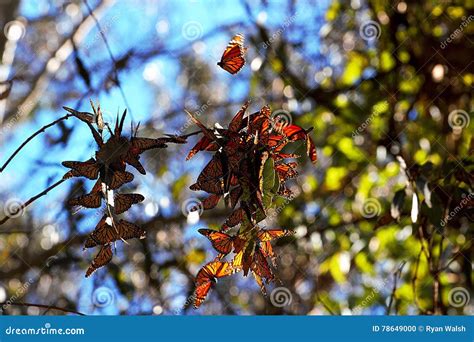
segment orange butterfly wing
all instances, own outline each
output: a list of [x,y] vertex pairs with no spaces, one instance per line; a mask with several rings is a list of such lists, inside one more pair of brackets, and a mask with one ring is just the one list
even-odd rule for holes
[[241,70],[245,63],[245,60],[243,56],[246,50],[243,45],[244,41],[243,35],[237,33],[232,39],[229,43],[224,52],[218,65],[225,70],[232,74],[235,74]]
[[233,245],[233,237],[225,233],[220,232],[209,229],[198,229],[199,233],[207,237],[211,242],[213,247],[220,253],[224,254],[228,254],[232,251]]
[[118,231],[118,235],[120,239],[126,240],[134,238],[144,239],[146,235],[146,231],[134,224],[124,220],[120,220],[117,224],[116,227]]
[[195,293],[194,308],[197,309],[203,303],[207,296],[210,290],[212,285],[211,281],[197,285],[195,291]]
[[258,232],[258,239],[262,242],[280,238],[285,236],[289,236],[294,234],[294,231],[285,229],[275,229],[263,230],[263,229]]
[[115,229],[106,222],[107,217],[108,216],[104,215],[97,225],[93,232],[90,234],[85,243],[85,248],[89,248],[94,247],[100,245],[104,245],[114,241],[119,240]]
[[87,178],[92,180],[97,178],[99,174],[100,167],[96,161],[92,158],[84,162],[74,161],[66,161],[62,162],[62,165],[73,170],[67,173],[74,176],[83,176]]
[[214,261],[207,264],[201,268],[196,277],[196,286],[195,293],[194,308],[198,308],[202,303],[205,299],[211,288],[213,283],[215,283],[217,278],[219,278],[231,275],[234,271],[231,263],[227,262]]
[[116,194],[114,201],[115,214],[120,214],[128,210],[134,204],[136,204],[143,201],[145,197],[140,194],[132,193],[130,194]]
[[111,190],[113,190],[117,189],[123,185],[132,181],[134,178],[133,174],[130,173],[126,171],[113,171],[109,186]]
[[266,279],[267,283],[273,280],[274,279],[274,275],[269,265],[266,257],[260,248],[257,248],[255,252],[254,258],[254,262],[252,266],[254,272],[261,277],[265,279]]
[[102,247],[98,254],[96,255],[91,264],[87,270],[85,276],[88,277],[99,268],[104,266],[109,263],[112,259],[112,249],[110,244],[106,244],[108,245],[102,246]]
[[71,206],[79,205],[84,207],[87,208],[97,208],[101,206],[101,204],[103,196],[101,190],[101,182],[102,181],[98,180],[89,194],[88,194],[74,198],[69,200],[68,203]]

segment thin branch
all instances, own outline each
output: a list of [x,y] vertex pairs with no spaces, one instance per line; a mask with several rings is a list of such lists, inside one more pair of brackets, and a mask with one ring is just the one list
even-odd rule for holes
[[188,134],[182,135],[178,137],[186,138],[185,139],[192,136],[202,133],[202,132],[200,129],[199,131],[195,131]]
[[[36,195],[32,197],[20,206],[16,212],[10,214],[14,215],[25,209],[25,208],[39,198],[45,195],[51,190],[63,183],[67,179],[60,179],[60,180],[48,187],[44,190]],[[0,225],[2,225],[10,219],[12,217],[7,215],[1,220],[0,221]]]
[[33,307],[44,308],[48,310],[52,309],[53,310],[61,311],[67,313],[71,313],[82,316],[86,315],[82,313],[77,311],[59,307],[55,306],[40,304],[29,303],[21,302],[16,303],[4,302],[0,302],[0,307],[14,306]]
[[103,30],[99,22],[94,13],[87,0],[84,1],[84,2],[88,10],[90,15],[95,22],[101,36],[104,42],[109,55],[111,60],[113,64],[114,75],[117,87],[119,88],[122,97],[125,105],[128,109],[129,113],[133,121],[133,116],[132,111],[123,89],[121,86],[119,79],[119,74],[116,67],[117,66],[117,62],[111,50],[110,46]]
[[33,139],[38,135],[45,132],[46,129],[53,126],[62,121],[67,119],[73,115],[69,114],[68,114],[56,120],[49,124],[44,126],[37,131],[24,141],[14,152],[8,159],[0,168],[0,173],[2,173],[7,166],[12,160],[21,150],[24,146],[25,146]]
[[[47,60],[43,65],[41,70],[33,78],[30,83],[32,86],[27,95],[18,101],[14,106],[18,110],[15,112],[8,112],[3,119],[0,119],[0,123],[8,119],[13,116],[15,117],[15,124],[19,122],[33,110],[41,96],[47,89],[48,85],[55,75],[59,68],[67,59],[73,51],[71,40],[72,39],[77,43],[83,40],[93,27],[94,21],[90,15],[85,17],[73,30],[69,36],[61,39],[58,49],[50,54]],[[101,16],[113,1],[109,0],[102,0],[94,9],[94,14],[96,18]],[[54,59],[58,62],[58,66],[54,68],[50,67],[50,61]],[[25,70],[29,65],[25,64]]]
[[398,280],[401,276],[401,274],[406,263],[406,261],[403,261],[395,272],[393,276],[394,276],[394,282],[388,306],[387,305],[386,315],[389,315],[391,310],[391,308],[395,298],[395,294],[397,289],[397,282]]
[[422,313],[426,311],[422,309],[419,303],[417,294],[416,283],[418,279],[418,275],[420,260],[423,253],[423,247],[421,247],[416,260],[414,274],[412,278],[412,290],[413,294],[414,302],[418,309]]

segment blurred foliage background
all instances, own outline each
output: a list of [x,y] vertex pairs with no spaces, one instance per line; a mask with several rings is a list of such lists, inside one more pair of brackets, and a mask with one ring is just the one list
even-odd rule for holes
[[[88,280],[83,275],[95,251],[82,251],[82,244],[99,219],[89,210],[75,211],[65,205],[67,199],[92,188],[92,182],[70,180],[0,227],[0,300],[3,314],[62,314],[57,308],[99,314],[473,314],[473,169],[474,130],[472,121],[474,69],[472,58],[474,35],[473,1],[249,1],[88,1],[100,28],[82,1],[38,1],[0,0],[1,36],[0,160],[2,164],[21,142],[39,128],[65,114],[62,105],[89,111],[88,98],[99,100],[109,122],[127,106],[135,123],[141,121],[140,136],[158,137],[166,133],[186,133],[196,130],[188,121],[183,109],[194,111],[209,127],[218,121],[224,127],[245,100],[252,99],[251,112],[268,103],[275,110],[287,110],[296,124],[315,128],[311,133],[317,145],[319,159],[315,168],[303,159],[299,177],[291,186],[298,196],[283,205],[280,213],[265,223],[268,228],[284,227],[296,230],[295,237],[277,242],[280,283],[292,293],[289,305],[277,306],[262,295],[252,279],[237,275],[220,280],[198,312],[188,307],[195,274],[204,263],[215,255],[207,239],[196,233],[199,227],[219,227],[229,212],[221,206],[200,216],[182,211],[183,204],[200,196],[188,189],[210,157],[203,152],[187,163],[183,160],[194,142],[144,154],[147,176],[137,175],[128,188],[143,193],[147,199],[127,213],[127,219],[142,225],[149,232],[146,239],[117,244],[118,256]],[[60,178],[66,170],[59,163],[64,160],[87,160],[93,152],[94,143],[84,125],[71,119],[47,130],[26,147],[0,175],[1,214],[15,201],[24,201]],[[244,33],[248,47],[247,66],[234,78],[215,65],[229,39],[237,32]],[[14,303],[43,304],[54,308],[48,309]]]

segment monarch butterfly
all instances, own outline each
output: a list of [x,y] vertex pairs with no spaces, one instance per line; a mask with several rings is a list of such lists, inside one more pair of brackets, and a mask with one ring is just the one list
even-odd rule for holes
[[129,172],[125,171],[113,171],[109,186],[111,190],[115,190],[127,183],[131,182],[134,178],[133,174]]
[[62,162],[62,165],[71,169],[72,172],[67,173],[76,176],[83,176],[87,178],[92,180],[97,179],[99,175],[100,167],[94,158],[92,158],[84,162],[76,161],[66,161]]
[[101,206],[101,202],[103,197],[101,189],[101,180],[98,180],[95,184],[90,193],[85,195],[74,198],[69,200],[68,203],[71,206],[79,205],[84,207],[87,208],[97,208]]
[[217,279],[223,277],[231,275],[234,271],[231,263],[227,262],[214,261],[207,264],[198,272],[195,283],[196,283],[194,306],[195,310],[200,306],[205,299],[213,284],[216,283]]
[[107,244],[107,245],[102,246],[98,254],[96,255],[91,264],[87,270],[85,276],[88,277],[99,268],[104,266],[109,263],[112,259],[112,251],[111,244]]
[[107,223],[107,217],[108,216],[104,215],[97,225],[95,229],[89,236],[85,243],[85,248],[89,248],[94,247],[98,245],[104,245],[116,241],[120,239],[127,240],[133,238],[139,238],[141,239],[145,237],[146,233],[145,231],[136,225],[131,223],[124,220],[121,220],[115,224],[115,228]]
[[232,236],[225,233],[209,229],[199,229],[198,232],[203,235],[207,237],[211,242],[213,247],[220,253],[226,255],[231,252],[233,248],[233,244],[235,237]]
[[204,150],[210,151],[214,151],[218,149],[218,145],[210,138],[206,136],[203,136],[190,151],[186,158],[186,160],[190,160],[197,152]]
[[145,199],[143,195],[135,193],[130,193],[132,194],[116,194],[114,200],[115,215],[116,214],[120,214],[128,210],[134,204],[141,202]]
[[254,261],[252,265],[252,269],[256,274],[265,279],[267,283],[271,281],[275,278],[272,270],[269,264],[268,263],[267,258],[264,253],[260,247],[256,247],[255,254],[253,259]]
[[227,229],[229,227],[233,227],[240,223],[242,221],[245,212],[243,208],[238,208],[231,213],[225,222],[223,226],[224,227]]
[[130,146],[124,158],[125,162],[136,168],[140,173],[145,174],[146,172],[139,160],[140,158],[140,154],[150,149],[157,148],[162,148],[167,146],[165,143],[166,139],[157,139],[136,137],[132,137],[130,141]]
[[215,155],[199,175],[196,183],[190,186],[190,189],[195,190],[201,190],[205,191],[209,193],[218,194],[222,194],[224,185],[221,177],[223,177],[223,168],[221,160]]
[[221,61],[217,63],[220,67],[232,74],[235,74],[241,70],[245,63],[244,55],[247,49],[243,46],[244,42],[244,36],[241,34],[236,34],[229,43],[226,48],[221,58]]
[[265,257],[270,257],[274,265],[276,264],[275,261],[276,258],[270,241],[276,239],[287,236],[293,235],[294,231],[290,230],[278,229],[271,229],[269,230],[260,230],[257,235],[260,242],[260,247],[262,252]]
[[291,162],[289,163],[280,163],[276,165],[275,164],[275,168],[278,173],[281,182],[283,182],[287,180],[288,179],[295,178],[298,174],[298,172],[294,169],[298,166],[296,162]]
[[234,209],[243,192],[243,190],[241,186],[237,186],[230,191],[230,196],[229,194],[231,204],[231,208]]
[[245,113],[250,103],[250,101],[248,101],[244,103],[244,104],[234,117],[230,123],[228,127],[229,130],[233,132],[238,132],[241,128],[241,127]]
[[[217,194],[213,194],[208,197],[209,198],[204,199],[201,203],[202,204],[202,208],[205,210],[211,209],[217,206],[218,203],[222,196],[222,195]],[[191,211],[195,211],[199,208],[196,207],[191,209]]]

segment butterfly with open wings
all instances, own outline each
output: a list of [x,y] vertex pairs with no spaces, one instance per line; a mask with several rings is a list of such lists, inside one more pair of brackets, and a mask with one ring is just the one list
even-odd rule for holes
[[220,60],[221,61],[216,64],[228,72],[232,74],[236,74],[241,70],[245,63],[244,55],[247,49],[244,45],[244,36],[241,34],[236,34],[231,40],[228,44]]

